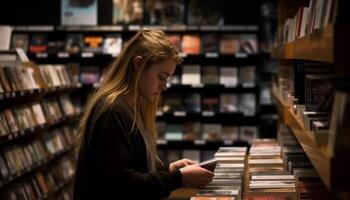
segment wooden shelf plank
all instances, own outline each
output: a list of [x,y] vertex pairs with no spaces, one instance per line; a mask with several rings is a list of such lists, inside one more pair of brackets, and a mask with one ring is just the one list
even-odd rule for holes
[[317,61],[332,63],[334,62],[334,25],[329,25],[325,27],[316,30],[311,34],[301,38],[289,43],[281,45],[272,49],[272,58],[281,59],[299,59]]
[[277,110],[278,110],[278,114],[285,124],[286,119],[285,118],[286,115],[285,112],[289,107],[290,106],[287,106],[284,102],[280,100],[275,92],[270,92],[273,94],[271,95],[273,99],[276,104]]

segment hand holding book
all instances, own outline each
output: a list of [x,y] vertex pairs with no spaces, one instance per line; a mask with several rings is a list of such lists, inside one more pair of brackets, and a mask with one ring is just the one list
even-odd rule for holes
[[195,162],[191,160],[187,159],[183,159],[170,163],[169,167],[169,171],[172,172],[178,169],[185,167],[189,165],[195,164]]

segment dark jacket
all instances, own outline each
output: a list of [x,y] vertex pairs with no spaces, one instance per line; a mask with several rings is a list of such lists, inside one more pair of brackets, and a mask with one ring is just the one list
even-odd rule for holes
[[[88,122],[87,128],[84,135],[78,158],[75,181],[74,194],[74,200],[97,199],[162,199],[168,196],[174,190],[182,186],[182,176],[179,170],[173,172],[159,171],[150,173],[148,170],[146,148],[143,138],[140,132],[136,129],[130,133],[133,123],[128,110],[123,102],[118,101],[109,109],[103,111],[101,115],[97,116],[95,111],[100,109],[101,103],[96,105]],[[92,122],[92,117],[97,117],[95,125]]]

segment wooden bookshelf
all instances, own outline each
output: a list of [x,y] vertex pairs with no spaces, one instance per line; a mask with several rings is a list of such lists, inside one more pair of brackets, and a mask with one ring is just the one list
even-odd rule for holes
[[273,94],[271,95],[276,105],[278,112],[277,112],[279,116],[280,120],[282,120],[281,122],[285,123],[286,119],[285,118],[286,114],[285,111],[290,107],[284,103],[284,102],[279,99],[277,95],[273,92],[270,92]]
[[273,93],[272,95],[277,105],[279,114],[285,119],[284,123],[289,126],[292,131],[296,137],[308,157],[321,178],[329,190],[333,191],[336,189],[342,189],[347,188],[347,181],[350,177],[350,173],[348,169],[350,168],[350,158],[342,156],[332,157],[326,148],[317,146],[311,137],[310,132],[305,130],[303,125],[297,118],[290,107],[284,106],[284,103]]
[[335,25],[328,25],[328,26],[316,30],[311,34],[304,37],[298,39],[292,42],[278,46],[272,49],[272,58],[281,59],[297,59],[317,61],[330,63],[334,63],[335,56],[334,53],[334,45]]

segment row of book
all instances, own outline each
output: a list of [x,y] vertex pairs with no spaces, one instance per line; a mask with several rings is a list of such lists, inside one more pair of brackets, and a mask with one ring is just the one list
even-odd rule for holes
[[25,52],[34,53],[67,53],[72,55],[84,52],[92,52],[96,53],[109,54],[113,56],[117,56],[120,52],[122,47],[122,38],[120,34],[107,34],[103,36],[97,35],[89,35],[77,34],[71,33],[67,34],[65,40],[60,40],[50,41],[47,34],[35,34],[31,35],[23,33],[13,33],[11,41],[11,49],[22,48]]
[[6,136],[6,135],[46,125],[50,125],[58,122],[66,117],[74,116],[81,113],[81,106],[78,104],[73,104],[72,100],[66,94],[57,98],[53,98],[47,99],[41,102],[35,102],[16,107],[3,109],[0,113],[0,136]]
[[289,172],[286,168],[286,163],[283,159],[282,154],[282,149],[279,145],[276,139],[261,139],[253,142],[249,152],[248,166],[246,183],[245,187],[246,199],[257,199],[261,198],[282,199],[297,199],[297,195],[294,175]]
[[39,138],[36,138],[21,145],[17,144],[6,146],[1,148],[0,160],[0,164],[1,180],[5,180],[5,181],[9,178],[18,176],[20,174],[24,171],[31,169],[41,163],[44,163],[54,158],[54,157],[62,152],[69,150],[73,146],[75,130],[71,127],[66,126],[59,129],[55,129],[51,131],[41,134]]
[[0,93],[8,93],[18,91],[23,91],[44,89],[59,88],[77,87],[79,83],[78,76],[74,74],[75,72],[73,68],[68,68],[63,65],[42,65],[38,67],[33,65],[29,66],[30,65],[26,66],[0,66]]
[[303,149],[300,146],[298,141],[288,126],[281,124],[279,127],[278,135],[277,136],[278,142],[282,149],[282,157],[284,161],[285,167],[289,172],[289,173],[294,175],[297,194],[297,199],[303,200],[304,199],[336,199],[335,195],[328,191],[312,164],[309,160]]
[[196,93],[186,94],[172,93],[165,93],[160,102],[159,115],[166,113],[174,113],[174,115],[179,112],[190,113],[211,112],[213,116],[216,113],[243,113],[244,116],[255,116],[257,108],[256,101],[256,97],[255,93],[247,93],[235,94],[223,93],[216,95],[208,95]]
[[[241,86],[247,88],[255,87],[256,83],[256,70],[254,66],[242,66],[238,67],[230,66],[211,66],[189,65],[183,65],[175,72],[169,80],[167,85],[169,87],[177,85],[190,85],[194,87],[202,87],[205,85],[223,85],[227,87],[234,87]],[[83,84],[98,84],[103,78],[108,69],[104,68],[104,70],[97,66],[81,66],[79,72],[80,70],[80,82]],[[72,65],[76,67],[78,65]]]
[[61,198],[66,200],[69,196],[66,191],[61,192],[60,190],[64,187],[70,183],[74,176],[75,172],[74,168],[76,162],[69,156],[65,156],[56,161],[47,168],[43,170],[39,170],[25,179],[19,183],[15,183],[10,185],[6,191],[1,192],[1,199],[11,200],[20,199],[26,200],[37,199],[49,199],[53,197],[55,192],[60,191],[63,195],[68,196],[65,198]]
[[[247,147],[220,147],[214,155],[214,165],[213,169],[214,175],[213,180],[206,187],[200,188],[195,197],[192,197],[191,200],[216,199],[235,199],[239,200],[242,199],[243,190],[244,176],[246,165],[245,165],[247,153]],[[208,167],[209,170],[211,167]]]
[[227,66],[223,67],[211,66],[187,65],[181,67],[182,71],[181,76],[175,73],[170,80],[169,84],[172,85],[180,84],[185,85],[196,85],[219,84],[232,87],[237,87],[238,84],[244,87],[254,87],[256,79],[256,72],[254,66],[242,66],[238,68],[233,66]]
[[348,130],[348,126],[344,120],[347,119],[348,100],[349,88],[349,83],[348,79],[332,75],[333,71],[333,67],[328,65],[311,63],[297,62],[295,69],[281,66],[278,75],[274,81],[272,90],[277,97],[283,104],[289,108],[295,118],[302,126],[306,134],[319,146],[326,146],[332,154],[336,152],[340,153],[344,150],[349,149],[348,145],[344,143],[349,137],[344,133]]
[[300,7],[296,13],[293,18],[289,18],[285,21],[283,26],[279,28],[279,32],[277,35],[277,42],[281,44],[293,41],[297,39],[305,36],[311,34],[314,30],[322,28],[326,26],[331,23],[335,23],[337,12],[337,0],[311,0],[308,6],[304,7]]
[[158,132],[158,139],[162,140],[173,141],[192,141],[196,140],[215,141],[245,141],[249,143],[254,139],[259,137],[258,128],[254,126],[239,126],[241,127],[233,126],[223,126],[220,124],[209,124],[198,122],[186,122],[183,124],[168,124],[164,122],[158,122],[156,123]]
[[192,0],[188,1],[182,0],[171,1],[171,2],[162,0],[158,1],[148,0],[144,1],[140,0],[136,0],[132,3],[125,3],[121,1],[113,1],[113,24],[139,24],[162,25],[187,24],[192,25],[223,25],[224,21],[224,17],[222,11],[223,2],[210,0],[205,4],[198,0]]
[[[61,53],[60,56],[62,57],[89,52],[97,54],[108,54],[115,57],[119,55],[123,46],[123,39],[121,34],[112,34],[112,33],[104,35],[94,34],[90,34],[68,33],[64,41],[58,40],[50,41],[47,34],[35,34],[31,35],[23,33],[14,33],[11,42],[11,49],[21,48],[26,52],[34,54],[41,53],[56,54]],[[217,56],[220,54],[235,54],[242,53],[250,55],[251,54],[258,54],[258,47],[257,36],[253,34],[206,34],[202,35],[196,34],[186,34],[182,35],[178,34],[168,34],[168,40],[184,55],[195,55],[204,54],[208,56]],[[68,55],[64,55],[64,53],[68,53]]]

